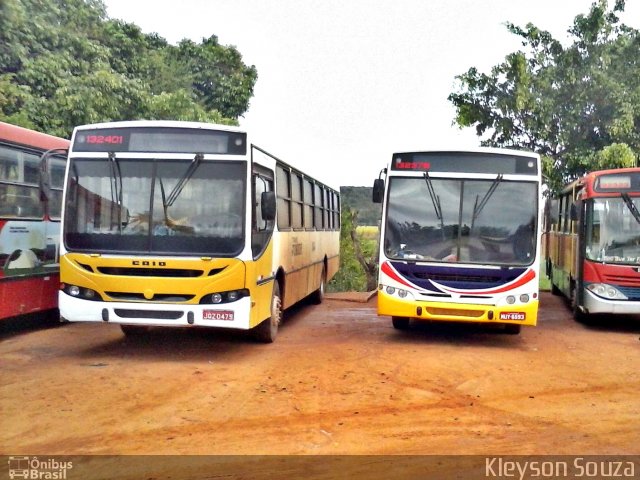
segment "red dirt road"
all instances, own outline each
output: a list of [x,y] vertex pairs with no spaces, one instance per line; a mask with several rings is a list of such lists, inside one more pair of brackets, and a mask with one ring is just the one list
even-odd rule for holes
[[374,298],[365,304],[329,298],[320,306],[303,305],[288,312],[275,344],[255,344],[244,333],[190,329],[158,330],[140,339],[125,338],[117,326],[97,324],[69,324],[54,328],[4,329],[0,336],[0,410],[2,414],[0,453],[8,455],[151,454],[550,454],[640,454],[640,319],[602,320],[597,327],[575,323],[562,300],[543,292],[538,328],[524,328],[519,337],[465,325],[418,325],[405,332],[393,330],[390,319],[376,316]]

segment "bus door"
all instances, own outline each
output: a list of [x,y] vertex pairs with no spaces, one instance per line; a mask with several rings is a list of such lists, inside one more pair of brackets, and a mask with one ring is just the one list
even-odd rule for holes
[[252,261],[247,267],[247,287],[251,289],[252,300],[256,303],[251,315],[251,326],[255,326],[270,315],[271,296],[274,288],[273,254],[273,244],[272,240],[275,220],[275,211],[276,207],[273,175],[273,171],[258,165],[254,164],[252,176],[252,186],[251,191],[252,198],[251,241]]

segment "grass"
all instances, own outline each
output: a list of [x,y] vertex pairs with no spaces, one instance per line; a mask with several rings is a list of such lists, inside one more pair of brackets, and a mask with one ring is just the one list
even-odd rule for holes
[[357,226],[356,231],[358,235],[362,238],[366,239],[375,240],[377,239],[379,234],[379,230],[377,226]]
[[540,274],[539,287],[540,291],[550,291],[551,287],[551,283],[549,279],[546,274],[546,269],[544,256],[540,262],[540,267],[539,276]]

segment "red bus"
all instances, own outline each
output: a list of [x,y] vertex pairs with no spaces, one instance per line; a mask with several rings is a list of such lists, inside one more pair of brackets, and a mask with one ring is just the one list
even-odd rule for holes
[[[58,253],[62,191],[66,158],[67,140],[9,124],[0,122],[0,319],[56,309],[59,284],[59,270]],[[47,201],[40,196],[40,185],[44,173],[53,193]],[[41,156],[51,150],[43,166],[45,170],[41,170]]]
[[640,167],[592,172],[566,186],[560,194],[547,202],[545,234],[546,260],[547,275],[551,281],[553,294],[566,296],[570,301],[576,320],[586,320],[589,314],[640,314]]

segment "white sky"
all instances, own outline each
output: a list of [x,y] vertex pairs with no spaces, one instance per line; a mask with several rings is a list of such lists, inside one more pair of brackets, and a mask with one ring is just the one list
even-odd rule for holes
[[[198,42],[214,34],[222,45],[234,45],[242,55],[245,64],[257,66],[258,78],[248,112],[240,120],[240,125],[248,130],[253,142],[278,157],[333,187],[371,185],[394,152],[447,146],[464,148],[480,145],[473,129],[461,130],[452,125],[454,109],[446,97],[455,89],[455,77],[474,66],[487,73],[508,54],[522,47],[517,37],[508,32],[503,23],[509,21],[524,27],[529,21],[564,42],[568,39],[566,32],[578,13],[588,13],[592,0],[155,0],[104,0],[109,16],[136,24],[146,33],[156,32],[173,45],[185,38]],[[628,0],[623,21],[640,29],[640,0]]]

